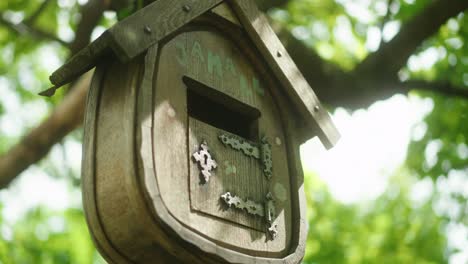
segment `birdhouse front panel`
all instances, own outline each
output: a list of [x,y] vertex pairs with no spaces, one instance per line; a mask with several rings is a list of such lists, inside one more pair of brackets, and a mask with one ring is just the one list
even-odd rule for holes
[[340,137],[328,114],[252,0],[159,0],[153,2],[110,28],[51,75],[53,86],[40,94],[51,96],[58,88],[96,66],[88,95],[84,128],[82,180],[84,209],[91,235],[102,256],[110,263],[201,263],[298,264],[304,255],[307,235],[302,169],[299,154],[300,143],[317,135],[326,147],[332,147]]
[[154,127],[153,134],[156,175],[162,199],[174,217],[189,228],[210,240],[220,242],[228,248],[248,253],[266,256],[283,256],[290,246],[292,224],[290,179],[284,131],[285,120],[281,120],[277,104],[264,80],[269,77],[258,73],[252,62],[255,52],[240,48],[234,40],[213,28],[189,28],[178,34],[160,47],[155,77]]

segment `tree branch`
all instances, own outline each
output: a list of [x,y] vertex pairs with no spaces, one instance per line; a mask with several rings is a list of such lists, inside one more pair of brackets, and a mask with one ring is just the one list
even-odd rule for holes
[[468,1],[464,0],[434,0],[421,12],[415,16],[405,24],[402,27],[400,31],[392,40],[387,43],[383,43],[378,51],[370,55],[356,68],[355,72],[366,74],[370,72],[376,73],[375,68],[380,69],[378,78],[390,75],[396,75],[399,70],[405,65],[410,55],[414,53],[424,40],[435,34],[444,23],[451,17],[455,16],[468,8]]
[[52,0],[44,0],[37,9],[36,9],[34,13],[27,18],[24,22],[24,24],[29,25],[33,25],[34,23],[37,19],[43,12],[46,8],[48,4],[52,2]]
[[468,87],[459,87],[452,84],[448,82],[433,82],[422,80],[407,80],[409,81],[400,82],[398,88],[403,92],[408,92],[413,89],[429,91],[449,96],[460,97],[468,99]]
[[101,18],[103,13],[109,6],[111,1],[99,0],[89,0],[81,9],[80,13],[81,15],[81,19],[76,31],[75,34],[76,37],[70,46],[71,55],[73,55],[88,45],[90,41],[92,32],[95,27],[98,23]]
[[[387,10],[385,15],[382,19],[381,23],[380,24],[380,30],[382,33],[385,26],[385,24],[390,20],[391,14],[391,9],[390,9],[394,2],[394,0],[387,0]],[[381,43],[383,42],[383,34],[381,34],[380,44]]]
[[255,1],[261,11],[266,11],[269,9],[276,7],[281,7],[286,5],[289,1],[290,0],[257,0]]
[[307,81],[315,91],[319,98],[327,104],[334,106],[339,106],[342,102],[339,98],[346,98],[349,96],[353,96],[353,92],[347,89],[346,86],[341,86],[341,82],[346,83],[344,80],[349,79],[348,74],[343,71],[340,67],[321,58],[312,48],[308,47],[305,43],[298,39],[289,31],[274,24],[273,26],[281,41],[286,48],[291,57],[302,73]]
[[6,153],[0,157],[0,189],[7,187],[10,182],[24,170],[44,157],[56,143],[60,142],[65,136],[79,126],[82,122],[84,113],[85,99],[91,79],[91,73],[87,73],[73,86],[75,86],[67,95],[64,99],[49,117],[37,127],[31,131],[16,145]]
[[[90,78],[90,74],[87,75],[74,84],[67,95],[47,120],[46,120],[37,127],[33,129],[16,145],[3,155],[0,156],[0,188],[4,188],[17,176],[31,165],[44,157],[49,152],[53,145],[61,141],[63,137],[80,125],[83,121],[84,108],[86,93],[89,87]],[[74,54],[83,48],[89,43],[92,31],[100,19],[104,10],[108,7],[109,1],[95,0],[89,0],[87,4],[81,8],[81,18],[75,35],[75,39],[70,45],[70,54]]]
[[44,40],[48,40],[57,42],[67,47],[71,44],[67,42],[50,33],[26,24],[24,23],[20,23],[16,24],[11,22],[4,18],[3,14],[1,12],[0,14],[0,24],[2,24],[15,32],[20,35],[25,36],[27,35],[32,37],[36,39]]

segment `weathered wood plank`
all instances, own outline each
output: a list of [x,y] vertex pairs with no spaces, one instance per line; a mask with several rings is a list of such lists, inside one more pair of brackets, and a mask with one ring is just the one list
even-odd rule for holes
[[[213,14],[205,16],[210,19],[212,24],[199,23],[190,25],[176,37],[159,48],[156,44],[149,48],[142,68],[142,57],[123,65],[115,61],[104,68],[113,73],[100,84],[103,98],[90,105],[91,109],[100,109],[96,119],[88,121],[98,126],[97,141],[90,139],[85,141],[88,147],[96,143],[97,167],[86,168],[88,173],[99,172],[97,197],[99,201],[88,207],[96,211],[95,221],[101,221],[105,226],[105,232],[96,235],[103,239],[109,253],[129,259],[113,261],[117,263],[153,263],[155,259],[163,262],[178,263],[173,257],[184,263],[202,263],[206,264],[223,263],[299,263],[304,253],[305,223],[303,185],[298,148],[296,123],[290,120],[302,119],[295,114],[288,97],[272,75],[269,67],[265,67],[265,62],[239,27]],[[188,76],[219,92],[242,102],[244,107],[256,108],[261,113],[254,116],[260,121],[251,129],[261,133],[254,140],[266,134],[272,144],[273,176],[268,182],[259,168],[256,182],[243,177],[229,179],[233,184],[219,186],[246,191],[243,195],[249,195],[256,187],[261,192],[271,191],[275,199],[278,213],[278,237],[273,241],[266,241],[263,236],[257,237],[251,232],[262,233],[194,210],[191,206],[190,173],[195,170],[190,159],[192,145],[206,134],[214,139],[219,130],[206,133],[206,128],[192,124],[187,105],[187,90],[190,85],[182,79]],[[229,154],[221,154],[223,159],[242,164],[246,163]],[[240,105],[232,105],[230,110],[237,111]],[[221,169],[228,173],[228,167],[223,163]],[[88,162],[93,161],[95,155],[89,155]],[[208,30],[208,25],[219,29]],[[231,104],[228,99],[221,104]],[[208,210],[218,210],[210,205]],[[199,196],[199,202],[203,203],[203,197]],[[242,186],[248,181],[251,186]]]
[[242,27],[242,25],[239,20],[230,7],[226,3],[222,3],[211,10],[211,12],[223,18],[240,27]]
[[241,21],[249,35],[277,77],[299,111],[303,116],[305,121],[315,125],[318,135],[325,147],[330,148],[335,145],[340,136],[332,121],[326,109],[322,106],[317,97],[303,76],[270,26],[266,18],[258,9],[253,0],[228,0]]
[[118,23],[105,32],[93,42],[74,56],[65,64],[58,69],[50,76],[50,81],[55,86],[39,94],[46,96],[52,96],[58,88],[72,81],[95,66],[97,62],[103,58],[103,56],[112,52],[119,58],[121,62],[127,62],[144,52],[151,46],[155,44],[167,36],[223,1],[224,0],[206,0],[202,1],[188,0],[176,0],[172,1],[156,1],[144,8],[136,12],[122,21]]
[[87,223],[94,242],[97,247],[106,259],[111,260],[117,263],[124,263],[129,261],[120,255],[115,255],[113,254],[116,250],[104,232],[104,228],[99,218],[96,200],[95,185],[95,149],[97,144],[96,139],[97,123],[97,119],[101,89],[100,86],[102,85],[105,74],[106,65],[104,64],[98,67],[95,71],[87,99],[87,107],[86,109],[84,125],[87,129],[84,130],[83,153],[88,153],[87,155],[83,155],[82,166],[82,181],[83,203]]
[[[88,101],[89,117],[86,123],[86,136],[85,143],[86,148],[83,175],[84,200],[87,217],[93,236],[100,251],[110,263],[154,263],[155,259],[164,263],[180,263],[177,259],[183,260],[184,263],[213,263],[203,257],[187,251],[180,242],[175,242],[176,238],[165,232],[157,220],[153,218],[144,200],[145,196],[139,187],[137,168],[141,163],[135,164],[135,145],[141,138],[135,135],[141,131],[134,127],[135,123],[141,124],[142,130],[151,130],[151,110],[152,73],[156,58],[156,47],[150,49],[146,58],[144,79],[151,81],[141,81],[143,87],[138,90],[141,74],[139,60],[126,65],[115,62],[100,66],[96,79],[102,80],[94,83],[96,89],[92,90]],[[151,134],[143,132],[142,136],[150,142],[145,141],[144,151],[149,149],[149,161],[147,155],[145,165],[152,165]],[[143,118],[135,112],[141,108],[150,108],[149,117],[149,124],[140,119],[136,122],[135,118]],[[105,70],[116,74],[116,76],[99,74]],[[150,176],[155,174],[147,174],[142,172],[142,176]],[[137,90],[141,92],[137,101]],[[120,133],[115,133],[117,126]],[[149,100],[149,106],[144,102]],[[141,109],[143,113],[149,113]]]
[[[96,150],[95,183],[96,201],[99,219],[103,224],[104,232],[117,250],[113,254],[125,256],[128,260],[135,262],[138,253],[142,254],[141,247],[147,242],[143,239],[133,242],[128,240],[129,237],[136,237],[140,231],[136,228],[122,228],[122,224],[130,221],[135,218],[127,191],[125,178],[132,175],[132,154],[133,150],[128,143],[134,134],[132,127],[134,122],[135,102],[135,95],[138,83],[138,73],[141,67],[135,62],[124,65],[115,60],[107,68],[108,73],[101,87],[101,97],[98,110],[98,125],[96,133]],[[114,133],[119,130],[123,133]]]
[[[276,176],[274,183],[279,182],[283,185],[286,199],[278,203],[280,213],[278,215],[281,236],[272,241],[265,242],[265,233],[214,218],[206,214],[194,211],[187,215],[185,207],[190,205],[190,199],[184,191],[173,191],[187,185],[187,180],[184,175],[188,174],[187,162],[193,163],[189,158],[191,154],[187,149],[185,139],[187,130],[186,123],[187,118],[186,93],[187,87],[183,80],[183,76],[188,76],[253,107],[257,106],[264,111],[264,121],[260,122],[261,131],[271,134],[271,138],[280,137],[284,141],[278,122],[273,120],[277,114],[271,112],[274,106],[271,102],[270,96],[264,92],[264,87],[261,83],[261,76],[256,75],[248,61],[242,55],[242,49],[237,48],[222,34],[209,31],[194,31],[183,33],[167,43],[162,49],[159,61],[160,67],[157,79],[154,111],[154,143],[156,174],[158,184],[161,192],[160,196],[173,216],[201,237],[207,237],[224,247],[217,250],[218,254],[229,260],[234,254],[230,253],[233,249],[244,254],[276,257],[280,257],[287,253],[290,239],[291,215],[288,197],[290,192],[288,180],[287,166],[284,166],[286,158],[285,150],[275,147],[273,155],[277,160]],[[257,179],[261,180],[266,179],[259,168]],[[212,67],[209,71],[208,56],[211,56]],[[259,82],[257,87],[254,80],[255,75]],[[225,164],[220,164],[221,169],[225,169]],[[193,136],[189,129],[189,137]],[[188,142],[196,142],[189,138]],[[220,193],[213,196],[219,198]]]
[[[299,149],[300,144],[297,125],[293,120],[298,119],[292,106],[290,101],[284,94],[284,90],[280,89],[279,84],[274,78],[265,78],[265,84],[271,93],[278,108],[283,110],[275,114],[276,120],[281,123],[284,130],[284,135],[279,141],[275,139],[274,144],[278,145],[278,143],[283,144],[286,148],[285,152],[287,153],[288,168],[281,169],[289,169],[290,181],[290,185],[291,193],[286,193],[282,191],[281,182],[272,184],[273,192],[277,200],[281,202],[284,198],[290,201],[291,206],[290,210],[293,221],[292,225],[287,230],[291,236],[291,249],[295,250],[288,253],[290,254],[282,259],[281,263],[288,264],[295,264],[300,263],[304,255],[307,233],[306,203],[303,185],[304,181]],[[258,60],[253,60],[257,70],[264,76],[271,76],[270,71],[264,64],[264,61]],[[262,259],[266,261],[268,264],[268,260]]]
[[109,33],[105,32],[97,39],[85,48],[80,51],[70,59],[67,63],[63,65],[58,69],[50,76],[50,80],[54,87],[40,93],[40,95],[47,96],[52,96],[55,92],[55,90],[68,83],[71,82],[89,70],[96,66],[96,65],[106,54],[110,53],[109,44],[111,39]]
[[[190,241],[190,234],[171,216],[161,198],[157,181],[156,183],[155,167],[153,162],[152,133],[153,126],[152,122],[153,108],[153,86],[156,72],[157,72],[156,64],[158,56],[158,44],[149,48],[145,57],[144,68],[136,102],[136,121],[135,134],[136,140],[130,140],[126,143],[131,146],[135,150],[136,158],[135,170],[136,176],[125,177],[128,195],[132,204],[132,209],[135,213],[135,220],[138,220],[139,226],[144,228],[144,232],[137,237],[133,237],[130,241],[147,240],[149,238],[151,242],[147,246],[145,252],[139,256],[137,263],[154,263],[155,259],[162,263],[199,263],[214,264],[213,260],[207,258],[205,254],[190,248],[185,241]],[[160,224],[161,220],[173,230],[170,230]],[[210,252],[209,247],[203,247],[206,252]],[[132,174],[131,170],[128,174]]]
[[113,38],[113,48],[119,58],[123,61],[127,61],[142,53],[150,46],[158,42],[165,37],[197,17],[201,15],[223,1],[221,0],[205,0],[201,1],[191,0],[175,0],[171,1],[156,1],[127,18],[122,21],[112,28],[109,31]]
[[189,117],[190,153],[196,152],[201,142],[205,139],[209,147],[209,151],[213,154],[219,163],[209,182],[205,183],[200,180],[200,171],[197,163],[190,161],[190,188],[191,204],[192,208],[230,221],[250,227],[264,233],[265,227],[264,218],[251,216],[242,211],[227,207],[220,199],[220,195],[228,191],[232,192],[238,196],[248,198],[254,201],[263,202],[267,191],[261,169],[259,160],[244,155],[243,153],[224,146],[218,137],[221,134],[229,135],[224,131],[215,128],[205,123]]
[[[307,233],[306,225],[307,221],[306,214],[306,204],[303,185],[304,181],[299,152],[300,140],[299,130],[296,126],[301,124],[294,121],[302,119],[297,114],[288,97],[285,93],[284,89],[280,89],[280,84],[273,76],[270,68],[257,52],[254,50],[251,41],[236,41],[236,42],[258,72],[261,76],[266,76],[264,85],[272,95],[275,104],[280,111],[274,113],[277,122],[281,123],[284,129],[284,135],[280,136],[279,141],[275,139],[273,143],[278,144],[278,141],[286,147],[287,158],[289,166],[280,169],[289,169],[290,181],[290,186],[284,187],[291,190],[290,194],[283,192],[281,186],[276,183],[272,183],[273,190],[275,197],[280,201],[286,199],[290,202],[291,206],[290,210],[293,221],[291,227],[287,231],[291,237],[291,250],[288,256],[283,259],[272,261],[271,259],[258,257],[255,263],[280,263],[295,264],[299,263],[304,255],[304,250],[306,241]],[[235,39],[240,40],[247,37],[232,28],[231,26],[223,29],[229,36],[235,36]],[[281,171],[278,175],[286,175],[287,171]],[[281,155],[282,151],[277,154],[273,153],[273,157]],[[279,169],[276,169],[277,174]]]

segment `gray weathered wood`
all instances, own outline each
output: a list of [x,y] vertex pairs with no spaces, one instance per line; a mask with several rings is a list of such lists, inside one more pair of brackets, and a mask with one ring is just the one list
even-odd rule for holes
[[113,48],[117,55],[123,62],[133,58],[145,51],[150,46],[156,43],[168,35],[202,14],[206,12],[223,1],[221,0],[205,0],[201,1],[191,0],[174,0],[170,1],[156,1],[122,21],[117,25],[108,30],[112,36],[113,40],[112,44],[115,45]]
[[106,54],[114,53],[122,62],[127,62],[144,52],[150,47],[189,22],[212,8],[223,1],[221,0],[206,0],[202,1],[186,0],[175,0],[171,1],[155,1],[143,9],[136,12],[122,21],[118,23],[105,32],[93,42],[74,56],[64,65],[57,70],[51,75],[50,80],[54,87],[41,93],[41,95],[52,96],[56,89],[72,81],[95,66],[98,61],[103,59]]
[[86,109],[84,125],[87,129],[84,130],[83,153],[90,153],[87,155],[83,155],[82,164],[82,181],[83,203],[87,224],[92,235],[91,236],[96,246],[106,259],[111,260],[117,263],[124,263],[129,261],[122,256],[111,254],[116,250],[104,232],[102,224],[99,218],[98,210],[96,200],[94,171],[95,167],[95,151],[97,143],[96,140],[97,118],[100,96],[101,87],[105,74],[105,69],[107,65],[101,64],[95,71],[87,99],[87,107]]
[[[303,258],[307,233],[302,169],[300,163],[299,148],[304,114],[299,116],[293,106],[295,102],[282,82],[278,82],[275,70],[259,47],[255,48],[251,38],[242,28],[223,17],[210,12],[182,28],[159,44],[149,46],[145,57],[137,57],[123,64],[115,57],[106,57],[106,63],[99,66],[89,97],[83,160],[83,187],[86,216],[94,239],[100,251],[108,261],[118,263],[178,263],[213,264],[217,263],[296,264]],[[194,115],[189,93],[195,90],[231,111],[249,116],[247,137],[252,141],[259,141],[265,135],[271,144],[271,156],[273,167],[271,180],[265,177],[260,161],[263,154],[252,157],[236,151],[220,142],[218,136],[231,128],[216,128],[214,124],[224,126],[220,123]],[[278,236],[275,240],[267,239],[262,219],[223,207],[220,195],[228,191],[255,201],[260,201],[271,191],[277,216],[272,219],[278,226]],[[207,141],[219,166],[213,173],[208,184],[201,184],[199,167],[190,158],[203,140]],[[231,117],[228,121],[234,122],[236,117]],[[192,85],[200,86],[192,91]]]
[[[136,110],[139,72],[138,61],[128,65],[117,63],[104,65],[97,70],[103,81],[93,83],[95,88],[89,97],[86,127],[94,130],[86,129],[85,150],[83,166],[83,186],[86,217],[94,239],[104,257],[111,263],[154,263],[155,259],[168,263],[179,263],[179,259],[189,263],[203,260],[203,257],[184,253],[182,245],[174,240],[153,218],[145,203],[144,196],[139,188],[138,177],[134,177],[137,167],[135,160],[135,138],[137,130],[134,126],[137,117]],[[115,133],[117,125],[124,133]],[[178,252],[177,258],[170,252]],[[205,263],[213,263],[209,261],[201,261]],[[113,77],[110,72],[117,74]],[[150,83],[149,90],[153,89]]]
[[[242,152],[236,151],[223,145],[218,138],[219,133],[228,133],[190,117],[189,122],[190,132],[193,136],[189,145],[190,153],[196,152],[196,147],[201,140],[206,140],[219,165],[209,183],[204,184],[200,181],[199,170],[196,163],[191,162],[190,167],[190,185],[191,207],[196,210],[256,229],[261,232],[265,232],[265,224],[262,217],[252,217],[244,212],[230,209],[225,206],[220,199],[220,195],[228,191],[232,192],[241,197],[247,197],[255,201],[263,201],[267,192],[267,187],[261,172],[261,167],[258,160],[250,157],[245,156]],[[243,167],[238,165],[243,163]]]
[[68,83],[71,82],[83,74],[97,65],[99,61],[103,59],[106,54],[110,53],[109,45],[110,41],[110,36],[107,31],[97,39],[89,45],[80,51],[70,59],[67,63],[63,65],[58,69],[50,76],[50,81],[55,86],[39,94],[45,96],[51,96],[55,94],[55,90]]
[[211,12],[225,19],[238,26],[242,27],[242,25],[237,17],[232,10],[226,3],[222,3],[211,10]]
[[[233,228],[223,224],[223,228],[219,230],[215,227],[221,223],[211,222],[210,218],[198,216],[193,213],[188,219],[183,208],[191,202],[184,192],[174,192],[175,186],[184,186],[184,179],[181,175],[186,173],[184,162],[177,158],[185,148],[179,144],[184,144],[183,136],[185,129],[182,125],[186,121],[185,105],[184,84],[178,84],[176,80],[185,75],[190,76],[230,94],[241,100],[249,102],[253,105],[262,105],[262,100],[252,98],[255,92],[242,96],[236,87],[238,82],[228,80],[222,83],[220,77],[215,77],[217,71],[213,71],[213,75],[206,74],[206,61],[190,59],[192,64],[186,65],[189,72],[182,71],[177,75],[177,71],[183,70],[177,61],[176,56],[182,54],[177,45],[177,39],[168,43],[161,53],[160,63],[164,66],[157,79],[157,89],[155,107],[154,136],[155,162],[160,165],[156,167],[156,175],[160,191],[160,196],[168,208],[171,214],[188,226],[193,227],[192,232],[208,235],[215,238],[220,235],[222,239],[218,244],[235,243],[243,246],[243,228]],[[203,42],[204,36],[210,36],[210,34],[197,32],[187,36],[187,40],[181,39],[181,43],[188,46],[191,51],[195,41],[204,49],[203,54],[208,54],[205,45],[209,43],[217,43],[217,48],[229,46],[219,36],[208,42]],[[237,263],[249,263],[248,256],[219,248],[216,252],[225,259]],[[287,167],[280,166],[275,170],[278,174],[277,180],[282,179],[285,192],[285,198],[289,196]],[[252,241],[249,237],[249,242],[244,245],[251,248],[260,241]],[[270,263],[276,263],[270,258],[266,258],[261,262],[258,257],[254,259],[259,263],[266,261]],[[250,68],[244,61],[239,69],[244,70]],[[261,131],[281,131],[277,128],[263,129]],[[284,215],[290,214],[289,207],[285,202],[284,209],[288,211]],[[289,227],[281,234],[290,236]],[[211,243],[202,243],[198,242],[196,244],[210,247]],[[236,49],[228,48],[225,50],[232,50],[233,54],[238,54]],[[265,106],[261,108],[268,112],[271,107]],[[165,49],[171,49],[172,46],[172,53],[166,54]],[[273,155],[279,158],[279,153],[286,153],[279,151]],[[278,124],[274,121],[268,121],[269,125]],[[236,251],[244,251],[248,249],[241,250],[238,245]],[[170,208],[172,204],[176,204],[179,206]],[[285,238],[281,238],[273,243],[279,242]],[[167,138],[172,138],[171,142],[167,142]],[[278,116],[278,114],[272,114],[267,116]],[[210,51],[218,53],[217,49]],[[255,254],[260,254],[258,248]],[[190,152],[182,155],[189,156]],[[280,136],[284,143],[285,138]],[[216,230],[221,233],[217,236]],[[260,173],[260,178],[265,178]],[[285,164],[278,161],[277,164]],[[288,202],[287,198],[282,201]],[[263,256],[274,256],[273,254]],[[230,236],[234,236],[227,240]]]
[[[304,118],[304,122],[315,125],[316,132],[326,148],[330,148],[335,145],[340,136],[331,119],[327,111],[321,104],[313,91],[273,31],[264,15],[258,9],[253,0],[229,0],[229,1],[245,28],[251,38],[268,64],[272,69],[296,107]],[[307,124],[306,125],[307,129],[314,128]],[[315,133],[312,129],[311,133]]]

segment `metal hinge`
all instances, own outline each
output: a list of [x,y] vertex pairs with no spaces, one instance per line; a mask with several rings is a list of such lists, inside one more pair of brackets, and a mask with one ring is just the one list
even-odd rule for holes
[[235,150],[241,151],[247,156],[252,157],[261,161],[264,175],[269,181],[272,176],[272,157],[271,146],[266,137],[263,137],[260,144],[256,144],[234,135],[220,134],[219,138],[224,145],[230,147]]
[[274,204],[274,200],[272,194],[269,192],[266,196],[266,200],[263,204],[261,203],[257,203],[249,199],[243,199],[235,195],[233,195],[229,192],[227,192],[223,194],[222,193],[221,198],[229,207],[233,207],[240,210],[245,210],[249,214],[253,216],[257,216],[264,217],[266,224],[266,231],[270,238],[270,239],[274,240],[277,236],[278,232],[277,229],[277,225],[275,221],[276,217],[276,210]]

